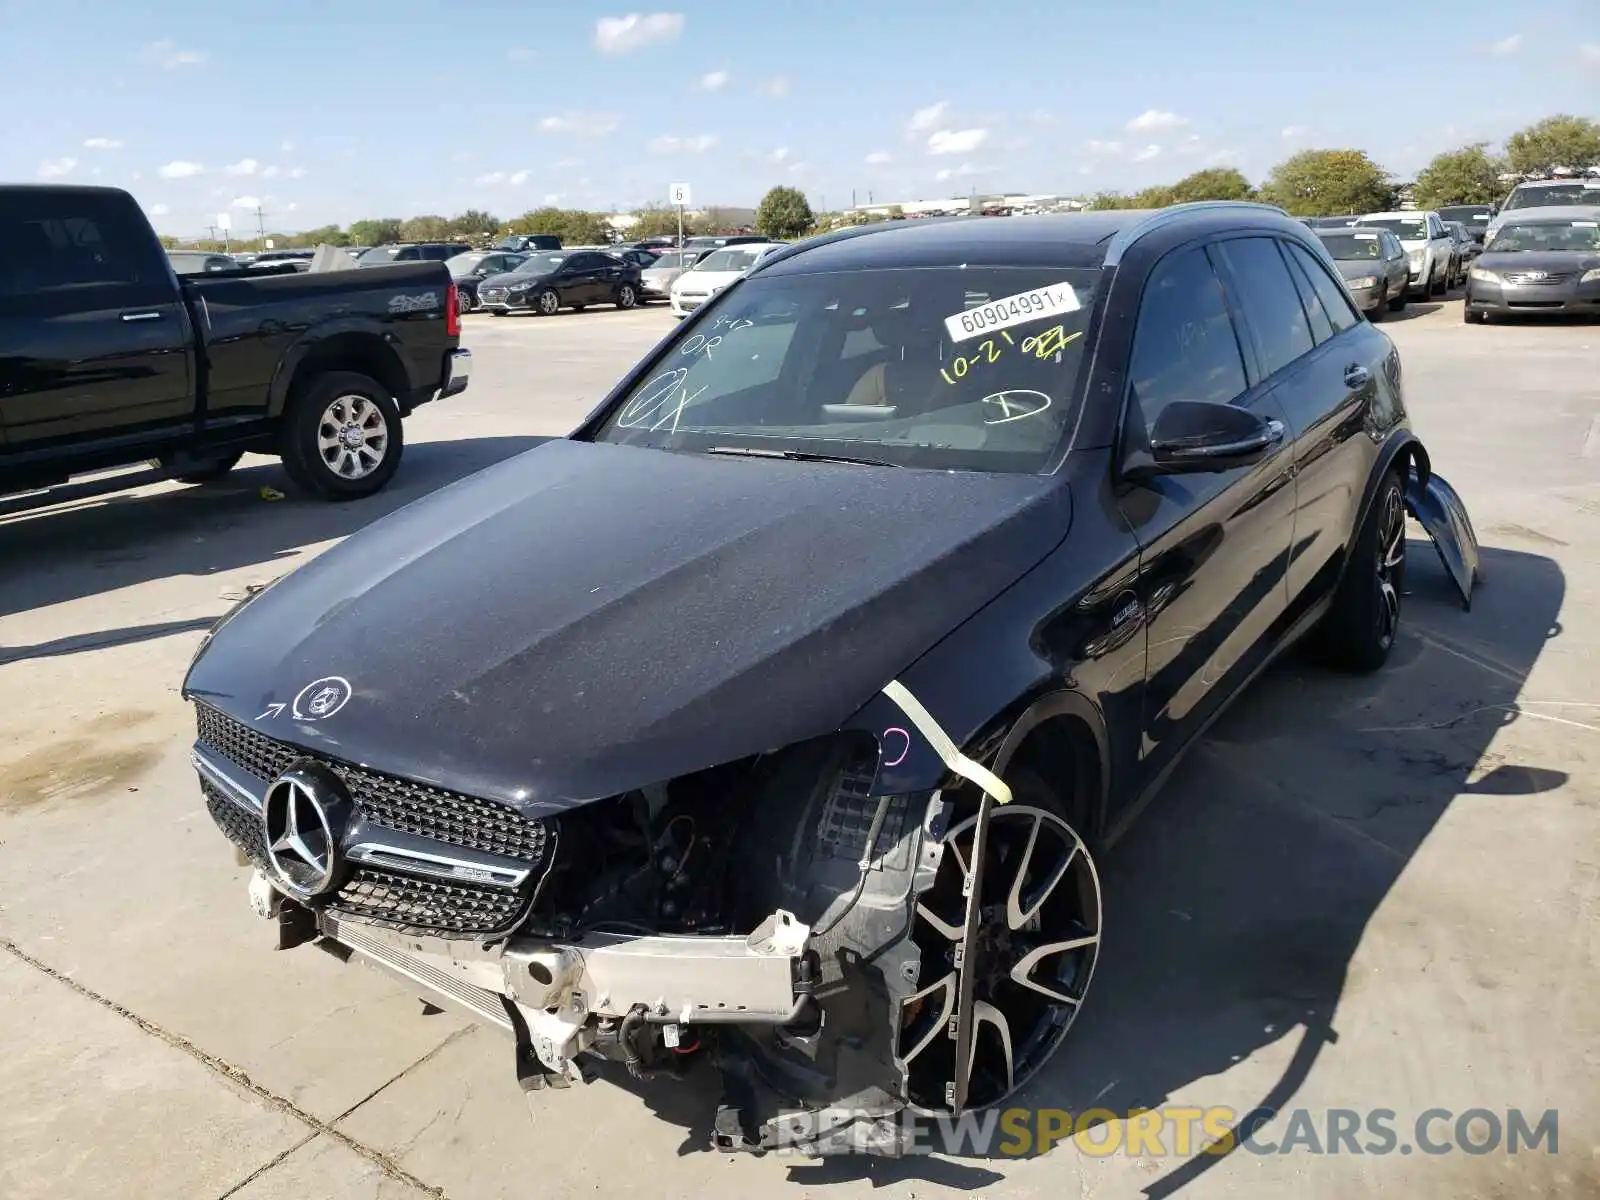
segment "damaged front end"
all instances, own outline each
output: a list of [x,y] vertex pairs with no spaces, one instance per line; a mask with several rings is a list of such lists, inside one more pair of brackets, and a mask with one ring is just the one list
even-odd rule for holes
[[[1074,1018],[1093,972],[1100,932],[1100,886],[1085,846],[1043,791],[1008,785],[961,756],[908,696],[898,725],[856,728],[531,820],[515,809],[381,774],[273,741],[202,703],[193,758],[212,815],[252,865],[251,902],[278,923],[280,947],[311,942],[382,969],[428,1002],[505,1032],[514,1042],[517,1075],[528,1091],[592,1082],[606,1061],[641,1080],[677,1076],[704,1060],[720,1071],[724,1093],[709,1139],[718,1150],[902,1153],[905,1109],[938,1113],[992,1105],[1017,1089],[1051,1055]],[[935,787],[904,789],[905,766],[922,760]]]

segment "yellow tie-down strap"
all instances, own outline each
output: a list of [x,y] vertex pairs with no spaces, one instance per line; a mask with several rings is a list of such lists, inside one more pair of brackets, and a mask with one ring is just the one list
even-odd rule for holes
[[882,693],[898,706],[910,721],[929,743],[951,771],[973,782],[1000,804],[1006,804],[1012,801],[1011,789],[1003,780],[983,765],[965,756],[916,697],[899,680],[892,680],[882,688]]

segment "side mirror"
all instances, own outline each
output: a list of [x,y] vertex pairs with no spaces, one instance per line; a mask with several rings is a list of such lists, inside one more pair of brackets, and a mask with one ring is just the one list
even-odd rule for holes
[[1136,451],[1123,473],[1129,478],[1137,479],[1166,474],[1215,473],[1251,465],[1263,459],[1271,448],[1281,443],[1286,433],[1283,424],[1230,404],[1193,401],[1173,401],[1160,412],[1150,433],[1148,449]]

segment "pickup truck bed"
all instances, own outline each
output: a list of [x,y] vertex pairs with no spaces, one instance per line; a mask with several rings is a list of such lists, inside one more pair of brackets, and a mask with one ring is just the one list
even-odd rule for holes
[[226,473],[245,451],[278,454],[297,486],[334,500],[377,492],[397,470],[403,448],[402,420],[419,405],[466,387],[471,355],[461,347],[453,286],[441,262],[315,273],[232,272],[176,277],[157,238],[132,197],[116,189],[21,186],[0,191],[0,407],[0,493],[48,486],[84,472],[156,459],[180,478],[197,482]]

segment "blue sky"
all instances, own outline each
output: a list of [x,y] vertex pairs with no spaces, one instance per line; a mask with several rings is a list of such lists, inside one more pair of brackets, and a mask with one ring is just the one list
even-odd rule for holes
[[1074,193],[1170,181],[1204,165],[1235,164],[1256,180],[1296,148],[1363,146],[1395,174],[1410,175],[1435,152],[1472,140],[1496,140],[1544,114],[1600,112],[1600,0],[1548,0],[1520,9],[1501,0],[1346,0],[1305,9],[1277,0],[1018,0],[1002,3],[815,0],[806,5],[664,0],[662,8],[479,0],[285,0],[263,5],[171,0],[140,6],[109,0],[0,0],[0,100],[8,117],[0,148],[0,179],[93,182],[129,187],[165,233],[199,234],[218,211],[266,207],[269,225],[284,230],[371,217],[484,208],[506,217],[546,202],[609,210],[664,199],[670,182],[690,182],[696,203],[751,204],[775,182],[802,186],[816,207],[934,196],[993,190]]

